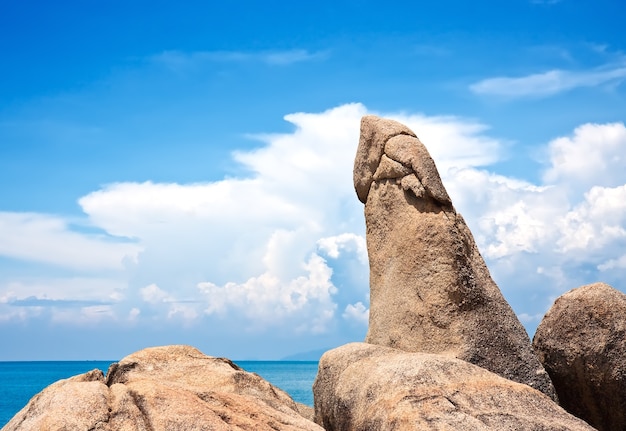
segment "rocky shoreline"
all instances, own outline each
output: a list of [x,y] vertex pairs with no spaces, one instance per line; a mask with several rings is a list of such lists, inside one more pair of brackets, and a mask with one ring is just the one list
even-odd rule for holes
[[157,431],[198,430],[324,430],[626,430],[626,295],[601,282],[578,288],[562,295],[544,317],[532,342],[492,279],[470,231],[448,195],[431,156],[412,130],[395,121],[366,115],[361,121],[361,133],[354,169],[355,190],[365,209],[370,275],[370,321],[365,343],[350,343],[323,354],[313,388],[315,409],[294,402],[285,392],[226,359],[208,356],[190,346],[152,347],[132,354],[110,367],[106,375],[98,370],[56,382],[35,396],[1,431],[51,430]]

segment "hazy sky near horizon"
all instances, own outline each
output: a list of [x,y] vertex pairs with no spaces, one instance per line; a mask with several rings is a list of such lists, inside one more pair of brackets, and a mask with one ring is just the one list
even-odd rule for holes
[[402,2],[341,1],[293,2],[41,1],[25,0],[0,2],[0,341],[0,360],[118,359],[148,345],[191,344],[210,355],[242,359],[277,359],[294,353],[332,347],[365,337],[368,308],[368,271],[362,208],[351,183],[361,115],[374,114],[398,119],[411,127],[430,150],[456,208],[465,218],[497,284],[531,335],[556,297],[574,287],[600,280],[626,292],[626,60],[625,3],[617,0],[546,0]]

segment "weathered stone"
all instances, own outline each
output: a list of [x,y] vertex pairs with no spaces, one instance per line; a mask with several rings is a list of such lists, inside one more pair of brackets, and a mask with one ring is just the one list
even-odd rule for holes
[[506,378],[532,386],[555,399],[555,392],[547,374],[535,356],[528,335],[492,279],[470,231],[460,214],[456,213],[429,153],[414,133],[395,121],[367,116],[362,119],[360,141],[355,162],[354,177],[357,194],[365,204],[367,243],[370,265],[370,318],[366,342],[410,351],[447,354],[483,367]]
[[206,356],[196,349],[188,346],[167,346],[145,349],[130,355],[110,367],[106,377],[98,370],[55,383],[34,397],[2,430],[6,431],[47,430],[155,431],[202,430],[321,430],[321,428],[298,413],[307,409],[298,405],[285,393],[255,374],[244,371],[229,360]]
[[363,343],[352,343],[327,352],[320,360],[318,375],[313,386],[315,402],[315,421],[327,430],[453,430],[466,431],[507,430],[561,431],[594,430],[589,425],[569,414],[544,394],[526,385],[511,381],[467,362],[442,355],[406,352],[395,349]]
[[361,124],[360,139],[353,173],[356,192],[361,202],[365,203],[375,173],[379,165],[384,152],[384,147],[386,143],[391,137],[404,134],[405,135],[415,136],[413,132],[404,125],[396,121],[383,119],[373,116],[366,116]]
[[538,356],[551,377],[557,392],[561,405],[567,410],[600,430],[626,430],[626,295],[604,283],[596,283],[571,290],[557,299],[540,324],[533,339],[533,343]]

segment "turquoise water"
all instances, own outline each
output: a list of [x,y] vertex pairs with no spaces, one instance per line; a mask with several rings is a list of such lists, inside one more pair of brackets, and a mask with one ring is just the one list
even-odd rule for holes
[[[30,398],[55,381],[83,373],[95,369],[101,369],[105,374],[112,361],[38,361],[36,362],[0,362],[0,427],[4,426],[13,416],[27,404]],[[276,386],[286,391],[295,401],[312,406],[313,402],[312,386],[317,370],[318,362],[308,361],[235,361],[238,365],[248,371],[258,374]]]
[[287,392],[295,401],[311,406],[313,406],[313,400],[312,385],[317,373],[318,365],[318,361],[236,361],[237,365],[248,371],[256,373],[271,383]]
[[97,368],[106,372],[109,366],[113,361],[37,361],[35,362],[0,362],[0,427],[4,426],[17,412],[26,405],[30,398],[55,381],[83,373]]

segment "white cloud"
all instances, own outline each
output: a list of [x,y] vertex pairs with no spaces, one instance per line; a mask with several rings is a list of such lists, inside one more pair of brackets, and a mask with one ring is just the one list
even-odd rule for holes
[[[142,251],[134,256],[135,262],[127,268],[127,289],[119,289],[112,306],[119,319],[154,319],[160,317],[198,322],[202,319],[228,318],[248,328],[281,327],[281,331],[322,332],[337,322],[336,309],[348,310],[355,317],[366,290],[367,261],[364,234],[363,209],[354,192],[352,181],[353,160],[358,140],[360,117],[368,112],[361,104],[349,104],[320,113],[295,113],[284,117],[296,127],[292,133],[256,135],[265,145],[250,151],[234,153],[234,158],[248,172],[246,178],[231,178],[209,183],[184,184],[143,182],[110,184],[81,198],[79,202],[92,225],[115,237],[133,238]],[[443,167],[487,165],[497,158],[500,143],[483,135],[485,125],[455,117],[429,117],[424,115],[390,114],[415,128]],[[318,253],[322,253],[339,266],[340,290],[333,282],[333,270]],[[66,230],[68,236],[84,234]],[[342,265],[352,265],[348,271]]]
[[471,168],[452,170],[444,181],[456,207],[464,216],[470,225],[482,252],[488,259],[497,259],[521,253],[533,253],[538,251],[553,231],[552,222],[561,212],[567,210],[567,202],[562,199],[558,191],[551,187],[539,186],[523,181]]
[[178,320],[182,321],[185,326],[193,326],[196,322],[199,316],[200,316],[200,312],[197,307],[189,304],[181,303],[173,303],[170,307],[166,317],[169,319]]
[[120,271],[124,269],[126,264],[135,261],[141,248],[136,244],[103,235],[86,234],[73,231],[68,225],[68,221],[56,216],[32,213],[22,213],[0,212],[0,255],[17,259],[39,262],[77,270],[113,270]]
[[317,241],[318,248],[330,257],[334,259],[338,258],[341,250],[354,250],[356,253],[360,261],[364,264],[368,264],[368,259],[366,241],[363,236],[352,233],[342,233],[342,234],[335,236],[323,238]]
[[508,97],[512,98],[525,97],[544,97],[582,87],[594,87],[610,83],[618,83],[626,78],[626,67],[623,63],[591,70],[573,71],[556,69],[520,77],[497,77],[485,79],[470,85],[470,90],[476,94]]
[[367,326],[369,317],[369,309],[360,301],[354,304],[348,304],[346,307],[342,316],[344,319],[363,325]]
[[594,187],[584,195],[585,200],[575,207],[559,220],[559,225],[561,236],[557,243],[562,252],[566,252],[577,249],[590,253],[595,250],[602,249],[612,244],[626,239],[626,184],[615,188]]
[[[201,313],[201,305],[196,301],[179,301],[176,297],[160,288],[159,286],[153,283],[140,289],[139,293],[143,302],[148,306],[150,312],[145,314],[151,315],[156,321],[165,316],[169,319],[180,320],[187,326],[197,320]],[[141,309],[134,308],[129,311],[129,320],[134,321],[141,313]]]
[[[320,114],[292,114],[285,118],[297,126],[293,134],[258,136],[267,146],[245,153],[236,153],[235,157],[249,172],[247,179],[233,178],[211,183],[191,184],[120,183],[111,185],[81,198],[79,202],[92,223],[115,235],[139,238],[145,250],[139,257],[139,272],[146,275],[143,281],[148,285],[160,278],[158,285],[166,291],[178,284],[179,296],[193,297],[198,293],[189,287],[205,280],[220,285],[230,282],[241,283],[268,270],[284,279],[301,275],[301,265],[314,250],[318,238],[339,234],[347,230],[363,230],[362,209],[354,196],[351,171],[358,134],[360,117],[366,112],[363,106],[355,104],[343,106]],[[170,277],[175,273],[194,275],[196,280]],[[277,253],[267,252],[275,248],[287,248],[290,252]]]
[[[57,320],[115,320],[134,325],[158,320],[213,327],[208,322],[228,321],[232,328],[287,334],[321,334],[341,324],[367,322],[367,269],[363,208],[356,197],[351,180],[361,116],[369,112],[360,104],[348,104],[320,113],[295,113],[284,118],[295,126],[293,133],[257,135],[263,147],[233,154],[246,172],[246,177],[192,184],[142,182],[110,184],[79,199],[90,225],[102,230],[102,236],[77,231],[63,218],[36,214],[1,213],[0,221],[6,224],[0,235],[13,239],[13,247],[0,245],[0,250],[15,259],[52,263],[84,273],[85,277],[63,289],[63,285],[0,279],[0,315],[16,319],[58,308]],[[489,166],[501,159],[504,143],[485,135],[489,128],[478,122],[457,117],[399,113],[376,113],[402,121],[414,129],[433,156],[456,207],[466,218],[490,267],[504,292],[527,292],[513,305],[532,322],[550,305],[545,299],[598,275],[614,276],[624,265],[626,180],[622,155],[626,146],[623,124],[582,125],[568,137],[558,138],[548,144],[549,163],[540,185],[489,172]],[[73,309],[42,300],[82,300]],[[31,307],[15,303],[32,297]],[[134,238],[132,243],[115,241],[110,238]],[[101,271],[110,269],[114,275],[102,276]],[[20,243],[12,229],[20,229]]]
[[140,289],[140,294],[143,301],[153,304],[167,302],[171,302],[174,300],[172,296],[158,287],[157,285],[153,283],[145,287]]
[[541,184],[532,184],[472,168],[453,170],[444,180],[457,209],[462,213],[470,226],[493,275],[506,295],[517,298],[512,304],[531,331],[555,298],[566,290],[588,283],[600,280],[613,284],[618,289],[625,289],[620,270],[626,266],[623,250],[626,245],[626,177],[622,155],[626,150],[623,124],[586,124],[577,128],[572,136],[558,138],[550,142],[547,147],[550,158]]
[[113,303],[124,299],[127,286],[126,280],[120,276],[116,278],[95,275],[76,277],[55,277],[49,276],[10,278],[5,275],[0,280],[0,292],[6,292],[0,295],[0,299],[10,297],[14,300],[22,300],[26,298],[33,298],[50,301],[61,301],[69,299],[77,301],[90,302],[100,302]]
[[622,269],[626,268],[626,254],[625,254],[615,259],[611,259],[598,265],[598,269],[601,271],[608,271],[616,269]]
[[[301,265],[306,274],[290,280],[281,279],[270,270],[257,277],[253,277],[241,284],[229,283],[219,286],[209,282],[199,283],[198,287],[206,297],[207,307],[205,311],[208,315],[215,314],[224,315],[235,310],[239,316],[249,320],[249,329],[256,329],[274,326],[282,326],[288,321],[292,321],[296,318],[296,330],[300,332],[325,332],[328,324],[333,317],[336,306],[332,300],[332,295],[337,291],[331,280],[332,271],[320,256],[313,254],[305,264]],[[282,254],[289,251],[283,249]]]
[[40,318],[44,317],[55,323],[68,323],[72,324],[85,323],[95,324],[106,321],[118,320],[116,306],[123,303],[126,299],[127,283],[121,276],[108,278],[94,275],[89,275],[78,277],[62,277],[56,278],[52,276],[25,277],[17,279],[6,276],[0,278],[0,320],[25,320],[31,318]]
[[[487,258],[498,259],[515,255],[528,259],[528,253],[535,254],[540,258],[561,262],[570,258],[581,259],[581,251],[597,251],[623,239],[626,225],[626,196],[623,184],[626,184],[626,161],[622,156],[626,151],[626,128],[620,123],[607,124],[585,124],[575,129],[573,136],[557,138],[548,144],[550,163],[543,176],[543,184],[537,185],[471,168],[452,171],[444,180],[456,206],[471,224],[480,247]],[[604,251],[609,255],[615,251],[609,247]]]
[[623,123],[610,123],[608,124],[585,124],[576,128],[571,136],[560,137],[551,141],[548,145],[550,164],[544,175],[544,181],[548,183],[554,183],[569,184],[569,188],[576,186],[579,191],[585,191],[594,185],[605,186],[613,186],[626,183],[626,128]]

